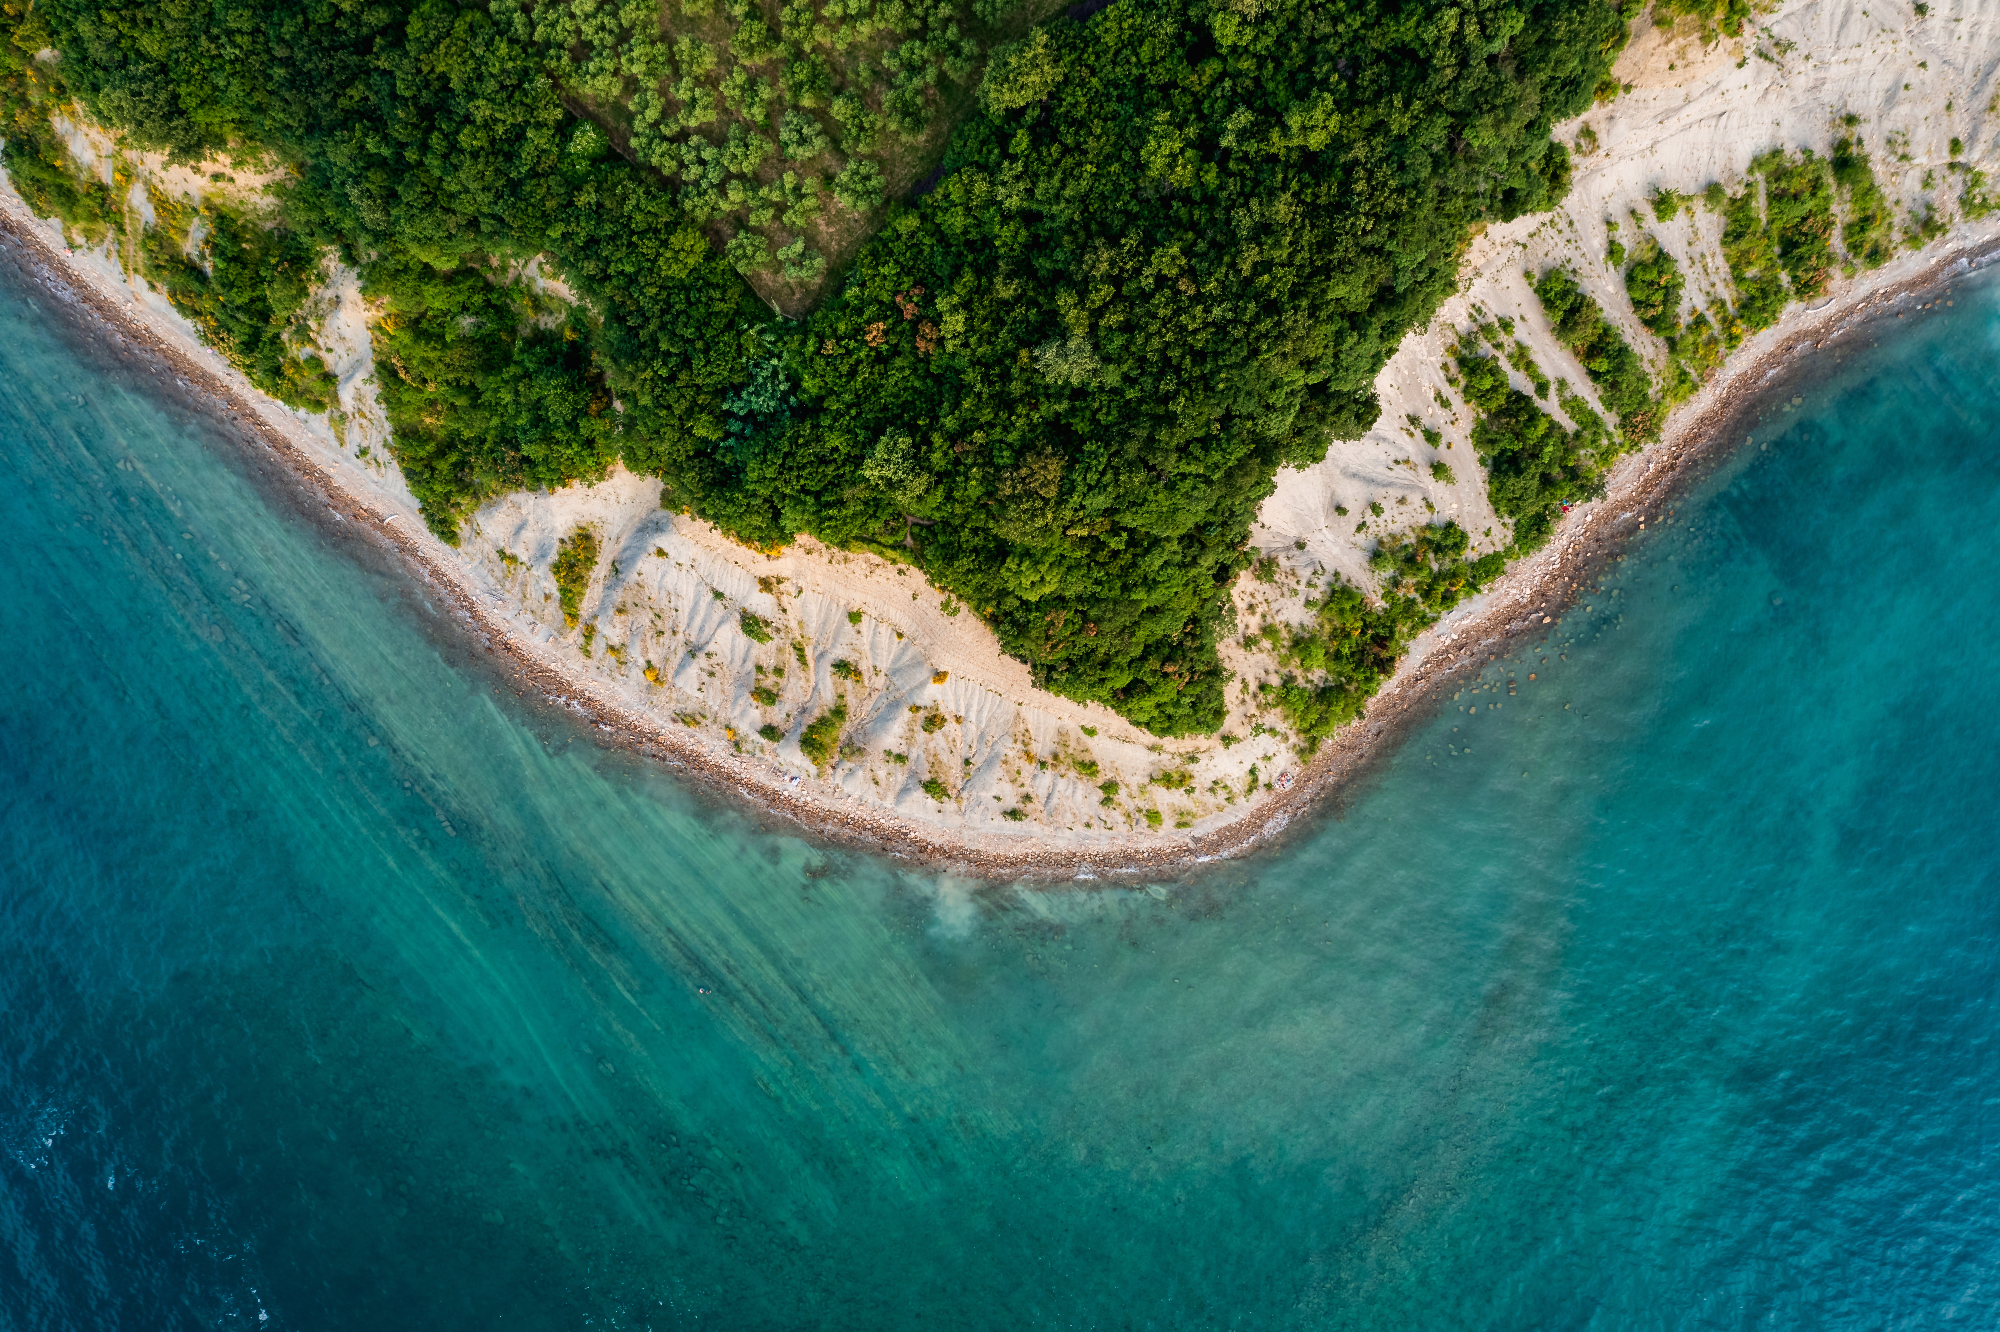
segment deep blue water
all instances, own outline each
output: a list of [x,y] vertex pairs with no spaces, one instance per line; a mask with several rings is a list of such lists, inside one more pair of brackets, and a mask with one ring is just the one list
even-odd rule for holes
[[395,571],[293,502],[234,443],[95,352],[10,273],[0,272],[0,998],[0,1329],[915,1328],[1685,1328],[1988,1325],[2000,1309],[1996,1022],[2000,604],[1988,545],[2000,521],[2000,298],[1968,286],[1953,309],[1838,367],[1677,504],[1552,636],[1487,672],[1519,687],[1457,698],[1330,817],[1265,856],[1148,890],[1025,891],[956,883],[774,834],[520,700]]

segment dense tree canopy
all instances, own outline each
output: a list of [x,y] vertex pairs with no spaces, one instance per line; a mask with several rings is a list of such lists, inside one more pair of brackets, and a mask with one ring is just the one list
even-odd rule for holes
[[[267,150],[292,173],[283,220],[292,234],[341,250],[392,312],[376,334],[399,455],[434,527],[451,538],[472,504],[500,489],[592,475],[615,457],[663,479],[663,497],[761,545],[802,533],[912,561],[986,620],[1050,689],[1106,703],[1160,734],[1214,729],[1224,712],[1216,645],[1255,511],[1281,466],[1306,464],[1374,422],[1371,381],[1404,332],[1428,319],[1451,289],[1470,226],[1546,206],[1565,189],[1569,162],[1547,128],[1586,103],[1625,34],[1619,10],[1596,0],[1120,0],[1083,21],[1058,19],[997,52],[927,194],[894,207],[820,305],[796,322],[773,316],[684,209],[677,189],[565,106],[581,47],[551,47],[533,8],[438,1],[44,0],[14,37],[54,45],[67,86],[103,120],[188,158],[244,145]],[[586,301],[557,329],[504,290],[537,254]],[[765,53],[782,77],[811,51]]]

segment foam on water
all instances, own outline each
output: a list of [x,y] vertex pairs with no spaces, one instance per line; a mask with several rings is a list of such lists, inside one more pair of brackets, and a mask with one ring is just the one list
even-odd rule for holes
[[1991,1321],[2000,1247],[1990,1151],[2000,730],[1988,667],[1999,606],[1983,549],[1999,515],[2000,305],[1986,292],[1844,366],[1676,507],[1547,644],[1516,655],[1417,733],[1344,809],[1265,857],[1138,889],[1019,890],[937,878],[770,833],[516,697],[401,575],[294,509],[227,438],[66,336],[55,314],[7,274],[0,294],[0,493],[8,497],[0,644],[0,1328],[875,1327],[1683,1327]]

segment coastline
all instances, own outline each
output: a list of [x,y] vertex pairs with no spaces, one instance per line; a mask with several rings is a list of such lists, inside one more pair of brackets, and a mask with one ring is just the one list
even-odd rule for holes
[[1585,583],[1602,565],[1621,559],[1626,546],[1642,529],[1645,513],[1684,493],[1705,465],[1717,463],[1743,445],[1737,434],[1765,417],[1762,408],[1791,389],[1794,378],[1813,369],[1813,351],[1834,350],[1833,341],[1879,330],[1877,322],[1906,317],[1921,300],[2000,261],[2000,224],[1962,225],[1922,250],[1880,270],[1842,281],[1818,307],[1794,306],[1722,367],[1713,380],[1671,413],[1657,443],[1622,460],[1610,475],[1605,496],[1566,515],[1547,546],[1510,568],[1486,593],[1424,632],[1360,720],[1330,740],[1288,797],[1307,802],[1334,801],[1431,713],[1455,682],[1501,660],[1528,641],[1555,633],[1580,596],[1562,582]]
[[1738,421],[1778,388],[1778,375],[1811,365],[1810,353],[1890,312],[1869,307],[1901,305],[2000,258],[2000,224],[1965,225],[1874,272],[1844,281],[1819,307],[1791,306],[1776,326],[1752,339],[1698,394],[1675,410],[1656,444],[1623,460],[1610,476],[1606,496],[1567,515],[1548,546],[1506,572],[1489,590],[1424,633],[1362,716],[1329,740],[1293,782],[1219,827],[1192,834],[1113,835],[1086,846],[975,834],[948,835],[883,809],[786,788],[759,764],[703,746],[603,696],[594,683],[549,664],[487,607],[469,580],[375,498],[358,493],[313,456],[310,441],[280,407],[120,305],[102,281],[7,209],[0,209],[0,246],[13,249],[56,300],[120,335],[125,353],[155,359],[220,415],[247,430],[329,512],[388,549],[527,688],[599,731],[598,742],[632,751],[815,837],[846,847],[988,881],[1130,881],[1179,873],[1274,846],[1324,807],[1329,810],[1419,723],[1454,679],[1491,664],[1530,636],[1553,631],[1575,600],[1558,582],[1616,558],[1649,507],[1672,497],[1699,464],[1730,452]]

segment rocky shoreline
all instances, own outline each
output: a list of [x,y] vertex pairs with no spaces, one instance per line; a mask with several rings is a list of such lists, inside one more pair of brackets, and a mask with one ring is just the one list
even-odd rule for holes
[[115,331],[123,351],[174,377],[283,464],[310,500],[398,558],[520,685],[596,729],[600,743],[630,750],[817,837],[861,851],[918,861],[939,871],[995,880],[1130,880],[1156,877],[1251,853],[1302,827],[1310,814],[1331,805],[1430,712],[1453,681],[1496,662],[1521,643],[1554,630],[1575,599],[1564,581],[1581,584],[1640,530],[1644,511],[1664,503],[1687,484],[1698,465],[1729,452],[1744,422],[1770,394],[1781,371],[1811,371],[1813,349],[1863,330],[2000,255],[2000,228],[1964,229],[1928,248],[1917,271],[1893,274],[1898,265],[1848,282],[1816,310],[1796,307],[1670,419],[1661,442],[1619,464],[1605,498],[1568,515],[1548,547],[1509,570],[1479,600],[1421,636],[1403,667],[1359,720],[1331,739],[1299,776],[1219,828],[1196,834],[1154,833],[1093,838],[1087,845],[1021,835],[948,835],[854,800],[786,788],[763,764],[721,753],[598,696],[590,684],[549,666],[487,609],[456,572],[434,558],[417,535],[350,489],[211,363],[124,311],[43,237],[0,212],[0,246],[12,251],[79,317]]

